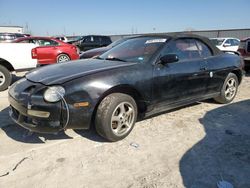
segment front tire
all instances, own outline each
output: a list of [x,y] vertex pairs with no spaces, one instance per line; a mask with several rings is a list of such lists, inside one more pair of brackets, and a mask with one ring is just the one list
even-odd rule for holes
[[8,69],[3,66],[0,65],[0,91],[2,91],[6,90],[11,83],[12,78],[11,74]]
[[58,55],[57,59],[57,63],[62,63],[63,62],[70,61],[70,57],[68,55],[64,54],[59,54],[61,55]]
[[224,104],[230,103],[235,97],[237,93],[238,89],[238,84],[239,84],[237,76],[233,73],[229,73],[226,79],[225,80],[219,96],[213,99],[217,102]]
[[117,141],[122,139],[126,137],[131,131],[132,130],[137,119],[137,106],[135,100],[130,96],[126,94],[120,93],[114,93],[107,96],[102,100],[97,109],[95,120],[95,126],[98,133],[100,135],[110,141]]

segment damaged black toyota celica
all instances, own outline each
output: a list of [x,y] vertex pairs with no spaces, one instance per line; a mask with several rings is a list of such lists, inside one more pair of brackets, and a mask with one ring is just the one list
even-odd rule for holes
[[129,134],[138,118],[142,119],[161,112],[209,98],[213,98],[219,103],[230,103],[234,98],[242,78],[242,73],[243,62],[239,56],[220,52],[207,38],[186,34],[148,35],[132,38],[94,59],[81,60],[48,66],[37,69],[29,73],[22,79],[13,84],[9,90],[10,114],[14,121],[25,128],[36,132],[53,133],[67,129],[88,129],[92,124],[101,136],[111,141],[116,141],[124,138]]

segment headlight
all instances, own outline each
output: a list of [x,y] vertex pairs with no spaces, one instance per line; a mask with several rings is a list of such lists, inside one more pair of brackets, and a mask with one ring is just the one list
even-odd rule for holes
[[51,86],[53,87],[49,87],[44,93],[44,99],[48,102],[56,102],[62,99],[65,94],[65,89],[61,86]]

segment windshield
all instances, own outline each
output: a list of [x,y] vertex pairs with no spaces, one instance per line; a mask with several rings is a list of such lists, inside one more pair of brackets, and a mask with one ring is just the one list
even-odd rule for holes
[[141,63],[149,61],[161,46],[164,45],[167,40],[167,38],[152,37],[141,37],[137,38],[129,39],[128,40],[113,48],[100,56],[99,55],[99,59],[112,60],[121,61],[132,62],[136,62]]
[[219,46],[223,44],[221,43],[223,43],[225,39],[210,39],[211,41],[214,45]]

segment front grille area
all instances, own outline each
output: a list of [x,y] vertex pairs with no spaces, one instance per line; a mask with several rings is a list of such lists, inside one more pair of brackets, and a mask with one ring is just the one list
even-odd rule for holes
[[27,116],[22,114],[16,109],[12,106],[10,106],[11,113],[10,113],[13,119],[19,123],[24,123],[30,126],[31,127],[35,127],[37,125],[36,121],[35,121],[31,118]]

